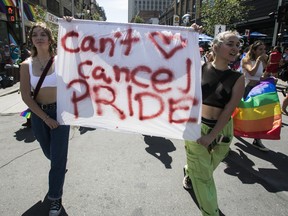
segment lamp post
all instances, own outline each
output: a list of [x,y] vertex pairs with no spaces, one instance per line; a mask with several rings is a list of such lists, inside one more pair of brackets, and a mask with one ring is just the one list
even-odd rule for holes
[[20,0],[20,4],[21,18],[22,35],[22,44],[26,43],[26,39],[25,28],[24,13],[23,2],[23,0]]
[[74,6],[75,8],[74,1],[75,0],[72,0],[72,7],[71,11],[72,13],[72,17],[76,16],[75,15],[75,10]]
[[[277,37],[279,32],[280,27],[279,29],[279,24],[276,18],[275,21],[274,30],[272,42],[272,46],[275,46],[277,41]],[[282,0],[278,0],[278,5],[277,10],[282,4]],[[269,14],[269,16],[271,15],[275,16],[275,14],[277,13],[273,12]],[[281,22],[280,25],[282,25]]]

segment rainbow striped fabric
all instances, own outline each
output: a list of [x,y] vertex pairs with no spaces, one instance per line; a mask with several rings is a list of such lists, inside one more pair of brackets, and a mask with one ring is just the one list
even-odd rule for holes
[[24,117],[28,119],[32,118],[31,117],[31,111],[29,108],[20,113],[20,116]]
[[251,90],[246,98],[241,100],[233,115],[234,129],[234,135],[243,137],[252,138],[266,139],[279,140],[280,138],[281,127],[282,119],[281,108],[278,96],[276,87],[273,79],[267,79],[256,86]]

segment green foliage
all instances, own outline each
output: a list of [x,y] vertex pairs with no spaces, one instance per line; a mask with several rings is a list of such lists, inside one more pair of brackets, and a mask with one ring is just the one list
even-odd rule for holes
[[247,18],[248,13],[252,8],[243,4],[245,2],[251,1],[249,0],[215,0],[211,1],[211,0],[202,1],[201,14],[203,26],[207,34],[212,35],[214,35],[214,31],[215,25],[221,24],[222,25],[226,25],[226,29],[232,30],[236,28],[234,27],[233,23],[244,20]]
[[46,23],[47,27],[51,29],[53,36],[55,40],[56,41],[57,41],[58,35],[58,25],[54,24],[55,23],[47,22],[46,20],[47,10],[43,9],[41,6],[37,5],[35,7],[35,16],[34,18],[35,22],[41,22]]
[[134,23],[144,23],[145,22],[144,19],[139,16],[135,16]]

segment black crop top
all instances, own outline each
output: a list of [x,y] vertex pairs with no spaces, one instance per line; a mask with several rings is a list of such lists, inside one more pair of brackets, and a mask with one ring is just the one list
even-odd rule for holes
[[211,63],[205,63],[202,67],[202,79],[201,83],[202,89],[202,103],[205,105],[221,108],[223,109],[228,102],[229,102],[232,95],[232,90],[234,85],[238,79],[242,74],[238,72],[234,71],[230,69],[224,71],[218,70],[217,69],[213,67]]

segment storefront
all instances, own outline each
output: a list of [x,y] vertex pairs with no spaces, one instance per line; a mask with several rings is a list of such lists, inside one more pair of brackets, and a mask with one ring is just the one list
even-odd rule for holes
[[[21,16],[21,11],[19,11],[20,6],[20,0],[1,0],[0,3],[0,29],[1,33],[0,38],[0,46],[3,45],[9,45],[12,43],[16,44],[17,46],[21,46],[23,41],[22,36]],[[23,1],[24,16],[25,30],[31,26],[31,22],[35,21],[34,20],[35,14],[35,10],[33,6],[24,2]],[[16,8],[15,22],[9,22],[7,21],[6,12],[6,6],[11,6]]]

